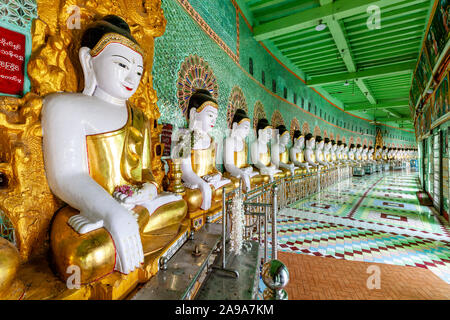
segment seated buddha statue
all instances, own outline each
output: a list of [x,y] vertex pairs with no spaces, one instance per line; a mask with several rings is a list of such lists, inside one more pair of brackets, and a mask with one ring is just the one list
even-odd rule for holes
[[362,149],[362,158],[363,162],[367,162],[369,160],[368,157],[368,149],[366,145],[364,145]]
[[362,154],[362,150],[363,148],[361,144],[357,144],[355,154],[355,159],[358,165],[361,165],[363,161]]
[[331,157],[331,161],[333,165],[337,165],[337,161],[338,159],[337,154],[338,146],[335,140],[331,140],[331,151],[330,149]]
[[381,156],[382,160],[386,162],[387,160],[388,162],[388,151],[389,151],[386,146],[383,146]]
[[348,154],[349,164],[352,165],[356,165],[357,163],[356,155],[355,154],[356,150],[356,146],[353,144],[351,144],[349,148]]
[[243,190],[248,191],[256,186],[269,181],[269,176],[262,176],[248,164],[247,158],[248,156],[248,147],[245,140],[250,131],[250,119],[243,109],[237,109],[232,120],[232,126],[230,134],[225,140],[224,153],[224,166],[226,171],[223,176],[233,181],[242,181]]
[[312,167],[312,171],[315,172],[317,171],[319,167],[319,162],[318,164],[314,150],[316,146],[316,144],[315,139],[311,133],[308,133],[305,137],[306,144],[305,157],[307,163]]
[[380,161],[382,158],[382,148],[378,145],[377,147],[376,145],[375,155],[375,159],[376,161]]
[[389,161],[393,160],[393,156],[394,150],[393,148],[389,148],[387,152],[387,156],[388,160],[391,160]]
[[[230,180],[223,177],[216,167],[216,143],[210,134],[216,122],[218,114],[218,104],[213,98],[208,90],[202,89],[197,89],[189,100],[187,112],[188,112],[189,129],[181,129],[179,135],[183,140],[188,142],[188,150],[181,158],[182,179],[186,188],[186,193],[184,197],[188,204],[188,215],[195,229],[199,229],[207,219],[213,218],[215,221],[221,216],[215,217],[222,208],[222,187],[226,187],[226,193],[232,190],[236,187]],[[206,215],[204,220],[201,216]]]
[[323,150],[324,148],[324,141],[321,136],[316,136],[315,141],[316,139],[316,143],[315,154],[316,161],[319,165],[319,168],[325,169],[323,168],[328,168],[328,164],[325,159]]
[[298,174],[302,171],[297,167],[290,160],[289,151],[287,147],[288,144],[291,139],[289,132],[284,125],[281,125],[276,128],[277,133],[276,134],[277,137],[276,142],[271,145],[272,162],[276,167],[284,172],[286,177]]
[[349,146],[345,143],[343,143],[342,155],[343,163],[346,165],[350,165],[351,160],[349,156],[350,151]]
[[257,126],[257,138],[251,145],[251,159],[255,167],[259,170],[260,174],[264,175],[268,175],[270,178],[270,182],[284,177],[286,175],[274,165],[271,160],[271,152],[270,148],[268,144],[272,138],[273,133],[273,129],[267,120],[263,118],[258,121]]
[[368,162],[372,163],[372,164],[376,163],[376,161],[374,155],[374,151],[375,151],[373,147],[371,145],[368,149],[368,153],[367,158],[368,156]]
[[331,140],[329,138],[325,138],[324,140],[324,144],[323,151],[325,162],[326,162],[328,167],[331,167],[332,165],[332,156],[331,152],[332,146]]
[[165,248],[179,236],[182,222],[186,216],[187,204],[179,195],[164,192],[155,180],[151,168],[151,147],[150,124],[144,113],[128,100],[137,90],[143,71],[143,51],[131,34],[128,25],[119,17],[110,15],[89,25],[82,36],[79,57],[86,83],[82,93],[54,93],[44,98],[42,116],[43,145],[45,169],[49,185],[53,193],[69,205],[57,212],[51,227],[50,242],[53,260],[60,276],[66,279],[67,266],[76,265],[81,268],[81,280],[83,284],[92,282],[114,271],[127,274],[142,266],[147,267],[146,257]]
[[302,135],[300,130],[296,130],[294,131],[293,140],[293,145],[290,151],[290,158],[291,160],[294,164],[302,169],[302,173],[306,172],[305,171],[309,173],[310,171],[308,162],[306,162],[304,151],[305,141],[305,137]]
[[337,144],[336,154],[337,160],[339,164],[343,164],[344,159],[343,157],[344,151],[344,147],[345,147],[341,140],[338,140],[336,146]]

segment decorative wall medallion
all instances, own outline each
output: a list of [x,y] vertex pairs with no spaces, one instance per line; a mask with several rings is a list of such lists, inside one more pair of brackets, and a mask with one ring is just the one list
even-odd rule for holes
[[371,139],[368,144],[369,146],[373,146],[373,142]]
[[334,140],[334,133],[331,132],[329,135],[330,140]]
[[256,131],[257,124],[260,119],[265,118],[266,118],[266,113],[265,113],[263,104],[258,100],[255,104],[254,108],[253,119],[253,126]]
[[231,92],[228,103],[227,112],[227,120],[228,128],[231,128],[233,118],[236,110],[239,109],[243,109],[247,114],[248,116],[248,109],[246,100],[244,95],[240,87],[235,85],[231,91]]
[[368,143],[367,138],[364,138],[363,142],[363,146],[368,146]]
[[349,144],[348,142],[349,145],[354,144],[354,137],[350,137],[349,140]]
[[341,140],[340,134],[338,134],[340,133],[336,134],[336,142],[340,140]]
[[328,138],[328,134],[326,129],[325,131],[324,129],[323,138]]
[[342,140],[342,143],[346,143],[346,137],[343,136],[341,140]]
[[313,135],[315,136],[313,137],[320,136],[321,136],[321,131],[319,126],[317,124],[314,129]]
[[290,125],[290,133],[291,139],[292,139],[294,135],[294,131],[299,130],[300,130],[300,125],[298,119],[295,117],[294,117],[291,122]]
[[281,114],[278,110],[277,111],[276,109],[272,115],[271,121],[271,125],[275,128],[280,125],[285,125],[284,120]]
[[204,59],[195,54],[187,57],[181,65],[180,70],[178,73],[177,88],[177,95],[180,107],[185,117],[187,117],[187,109],[190,97],[194,93],[196,89],[206,89],[210,92],[214,99],[218,99],[218,86],[216,78],[213,71]]
[[310,129],[309,125],[306,121],[303,123],[302,130],[302,134],[305,135],[309,133],[310,133]]
[[361,144],[361,139],[359,136],[356,140],[356,144]]

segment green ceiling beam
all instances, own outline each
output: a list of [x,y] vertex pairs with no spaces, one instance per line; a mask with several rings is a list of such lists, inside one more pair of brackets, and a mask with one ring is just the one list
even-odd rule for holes
[[409,100],[401,100],[397,101],[387,102],[382,102],[375,105],[363,104],[364,105],[359,104],[355,105],[346,105],[344,109],[346,110],[344,111],[367,111],[376,109],[378,110],[388,108],[399,108],[408,107],[409,105]]
[[360,13],[365,13],[369,5],[377,5],[380,7],[391,5],[404,1],[405,0],[338,0],[335,2],[331,3],[315,8],[303,11],[256,26],[254,26],[254,35],[256,40],[260,41],[304,29],[316,26],[319,20],[324,19],[329,19],[333,18],[337,20],[343,19]]
[[378,66],[367,70],[354,72],[343,73],[332,75],[328,75],[317,77],[307,81],[307,85],[311,87],[327,85],[335,83],[343,82],[347,80],[360,79],[370,78],[401,74],[410,73],[415,69],[416,62],[412,61],[394,64]]
[[379,122],[397,122],[408,121],[412,121],[412,118],[410,117],[393,118],[391,117],[383,117],[381,118],[377,118],[376,121]]

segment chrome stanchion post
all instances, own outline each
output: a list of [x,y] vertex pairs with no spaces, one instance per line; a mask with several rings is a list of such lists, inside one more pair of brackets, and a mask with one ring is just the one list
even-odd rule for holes
[[277,215],[278,211],[277,196],[278,189],[277,185],[273,185],[273,193],[272,214],[272,255],[271,260],[277,259]]

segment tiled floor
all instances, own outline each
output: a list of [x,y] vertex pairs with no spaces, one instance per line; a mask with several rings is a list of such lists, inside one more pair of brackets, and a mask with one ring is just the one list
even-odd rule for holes
[[[400,300],[404,299],[413,300],[450,299],[450,286],[426,269],[374,263],[348,261],[315,257],[311,256],[280,252],[278,258],[286,264],[290,273],[290,281],[285,289],[288,294],[290,300]],[[379,275],[379,283],[374,279],[374,275]]]
[[[417,174],[399,173],[376,174],[360,178],[356,177],[333,186],[317,194],[293,204],[288,208],[281,210],[278,217],[278,249],[283,252],[304,254],[311,256],[334,258],[329,260],[334,262],[338,259],[402,266],[406,272],[410,267],[428,269],[441,279],[445,285],[450,287],[450,227],[429,207],[421,206],[416,195],[419,190]],[[353,275],[349,272],[346,276],[350,282]],[[295,283],[295,273],[291,277]]]

